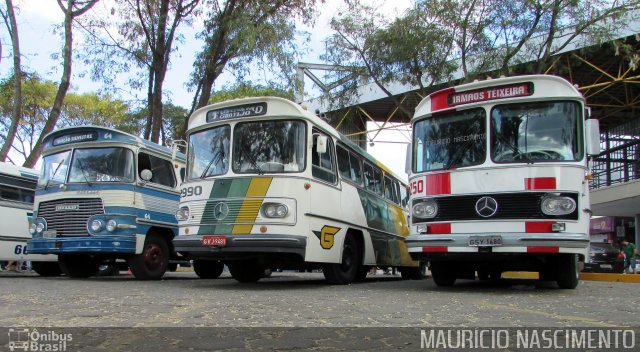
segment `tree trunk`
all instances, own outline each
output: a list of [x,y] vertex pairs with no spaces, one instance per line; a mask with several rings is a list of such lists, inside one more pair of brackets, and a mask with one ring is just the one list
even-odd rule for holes
[[74,18],[89,10],[98,0],[92,0],[83,7],[74,11],[75,0],[67,0],[67,7],[65,8],[62,3],[62,0],[58,0],[58,4],[65,14],[64,25],[64,32],[63,65],[63,71],[61,79],[53,105],[46,123],[33,149],[23,165],[26,167],[33,167],[36,163],[42,153],[42,142],[45,136],[53,131],[59,118],[64,100],[70,84],[71,71],[72,65],[72,23]]
[[10,31],[13,50],[14,79],[13,104],[13,108],[11,121],[4,144],[0,152],[0,160],[5,162],[13,144],[19,123],[22,118],[22,77],[20,53],[19,42],[18,29],[12,0],[6,0]]

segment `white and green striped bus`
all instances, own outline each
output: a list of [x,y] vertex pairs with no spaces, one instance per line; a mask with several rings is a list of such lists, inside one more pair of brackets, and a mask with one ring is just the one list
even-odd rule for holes
[[173,240],[176,251],[194,260],[194,269],[200,277],[216,278],[222,273],[224,263],[228,265],[231,275],[240,282],[255,282],[261,278],[265,269],[322,269],[326,279],[332,284],[344,284],[364,279],[371,267],[398,267],[405,278],[420,278],[420,263],[411,260],[404,240],[408,234],[406,206],[407,186],[387,168],[320,118],[291,101],[273,96],[233,100],[204,107],[193,113],[188,124],[187,172],[181,191],[180,207],[176,215],[180,234]]

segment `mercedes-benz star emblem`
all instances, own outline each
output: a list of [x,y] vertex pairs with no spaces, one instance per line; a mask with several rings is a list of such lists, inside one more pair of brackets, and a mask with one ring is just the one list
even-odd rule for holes
[[491,197],[486,196],[481,198],[476,202],[475,207],[476,212],[481,216],[486,218],[495,215],[498,209],[498,204],[495,199]]
[[214,216],[217,220],[222,220],[226,218],[229,212],[229,208],[227,204],[222,202],[216,204],[213,210]]

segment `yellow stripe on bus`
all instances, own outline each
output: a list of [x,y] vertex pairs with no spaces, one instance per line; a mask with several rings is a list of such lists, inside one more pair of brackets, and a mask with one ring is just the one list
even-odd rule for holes
[[[254,177],[249,184],[245,197],[248,198],[244,200],[237,216],[237,218],[247,222],[254,222],[259,212],[260,206],[256,206],[255,199],[249,199],[255,197],[263,198],[266,194],[269,188],[272,178],[270,177]],[[253,226],[252,224],[248,224],[244,225],[233,225],[232,234],[249,234]]]
[[395,233],[401,236],[405,237],[409,235],[409,231],[408,227],[407,220],[403,211],[400,207],[393,205],[389,203],[389,212],[395,227]]

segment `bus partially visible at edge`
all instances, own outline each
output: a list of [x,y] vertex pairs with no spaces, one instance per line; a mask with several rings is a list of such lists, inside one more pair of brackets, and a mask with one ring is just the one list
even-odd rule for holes
[[0,261],[30,261],[32,269],[41,276],[56,276],[61,274],[56,255],[41,255],[28,253],[27,246],[27,240],[31,237],[28,232],[29,227],[32,222],[34,195],[38,177],[37,172],[31,169],[14,165],[6,162],[0,162],[0,218],[3,224],[0,233]]
[[114,129],[95,126],[82,126],[61,129],[48,134],[43,141],[43,158],[34,205],[34,220],[29,230],[33,237],[28,243],[29,253],[57,254],[61,268],[68,276],[80,278],[94,276],[102,263],[125,259],[134,277],[140,279],[160,279],[168,268],[171,260],[180,260],[173,248],[171,240],[177,233],[175,214],[179,199],[179,171],[184,165],[184,156],[175,149],[170,149]]
[[562,78],[544,75],[532,75],[494,79],[466,84],[435,92],[420,102],[412,119],[413,135],[409,181],[411,192],[411,234],[406,241],[412,257],[417,260],[428,260],[434,281],[438,286],[452,286],[458,278],[498,279],[504,271],[537,271],[541,280],[556,281],[561,288],[575,288],[578,283],[579,261],[588,260],[590,206],[587,161],[588,155],[600,154],[598,120],[589,119],[584,98],[575,87]]
[[266,269],[322,269],[326,279],[332,284],[344,284],[364,279],[371,267],[398,267],[405,278],[420,278],[420,267],[409,256],[404,240],[408,234],[406,206],[407,194],[405,186],[394,174],[316,115],[285,99],[272,97],[262,97],[228,101],[200,108],[190,117],[187,134],[188,142],[186,179],[182,186],[180,208],[177,214],[180,235],[173,240],[177,251],[192,259],[195,272],[202,277],[219,277],[226,263],[233,278],[241,282],[254,282],[260,279]]

